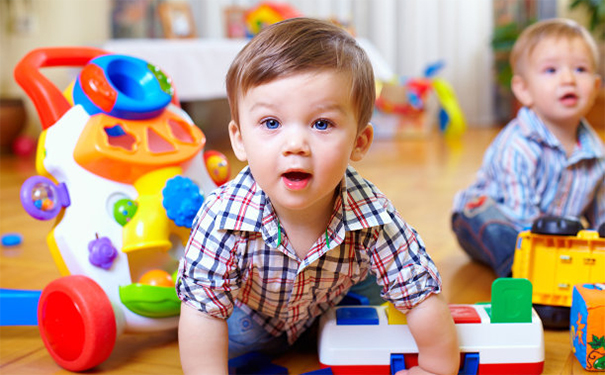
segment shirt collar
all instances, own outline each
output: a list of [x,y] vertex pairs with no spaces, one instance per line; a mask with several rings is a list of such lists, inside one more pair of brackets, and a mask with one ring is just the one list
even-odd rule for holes
[[343,209],[345,229],[349,231],[365,229],[390,223],[393,220],[387,210],[391,203],[384,197],[380,191],[360,176],[358,172],[352,167],[348,167],[342,185],[342,201],[345,202]]
[[578,141],[579,147],[578,158],[586,159],[589,158],[605,158],[605,146],[598,135],[596,133],[583,119],[578,130]]
[[551,133],[543,122],[534,111],[526,107],[522,107],[519,111],[517,118],[519,119],[519,125],[522,132],[526,137],[547,145],[553,148],[558,148],[562,149],[561,144],[557,138]]
[[[219,191],[221,204],[219,211],[223,213],[222,218],[218,223],[220,229],[256,232],[260,232],[267,245],[276,247],[279,239],[277,216],[266,193],[258,186],[247,165],[223,190]],[[331,242],[333,236],[344,238],[341,231],[350,231],[369,228],[387,223],[393,220],[387,211],[389,203],[382,197],[381,193],[360,176],[354,168],[349,166],[340,185],[341,196],[337,199],[329,228]],[[335,244],[339,238],[334,238]]]
[[[522,107],[519,111],[518,117],[519,121],[519,125],[523,135],[529,138],[553,148],[557,148],[562,150],[562,146],[559,140],[548,129],[543,122],[534,111],[526,107]],[[595,158],[601,158],[605,157],[605,153],[603,144],[599,137],[589,125],[583,119],[579,125],[577,132],[578,136],[578,146],[574,152],[571,159],[577,160]]]

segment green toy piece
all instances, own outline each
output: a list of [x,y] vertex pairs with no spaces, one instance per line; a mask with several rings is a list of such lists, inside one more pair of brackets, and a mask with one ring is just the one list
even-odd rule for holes
[[532,284],[528,279],[520,278],[498,278],[492,283],[491,312],[491,323],[532,323]]
[[126,198],[118,200],[114,205],[113,210],[114,219],[122,226],[126,225],[134,216],[137,212],[138,206],[137,202]]
[[171,81],[164,73],[160,68],[150,63],[147,64],[148,69],[152,72],[158,81],[159,84],[162,91],[171,96],[175,95],[174,94],[174,89],[172,86]]
[[147,285],[138,283],[120,287],[120,298],[123,304],[131,311],[139,315],[154,318],[170,317],[179,315],[181,304],[174,287],[168,287]]

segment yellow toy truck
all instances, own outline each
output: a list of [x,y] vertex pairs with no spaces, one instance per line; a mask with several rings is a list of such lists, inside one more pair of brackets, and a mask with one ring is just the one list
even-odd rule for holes
[[548,216],[537,219],[530,230],[522,231],[518,236],[512,270],[513,278],[528,278],[533,285],[533,292],[532,301],[546,328],[557,329],[569,329],[569,316],[574,285],[585,283],[605,283],[605,223],[601,224],[598,230],[590,230],[584,229],[580,221],[574,218]]

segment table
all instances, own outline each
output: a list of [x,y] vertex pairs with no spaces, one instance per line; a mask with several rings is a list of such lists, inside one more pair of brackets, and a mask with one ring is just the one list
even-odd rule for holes
[[[165,73],[171,77],[178,96],[181,101],[199,101],[226,98],[225,77],[231,63],[237,54],[247,43],[249,39],[207,38],[196,39],[118,39],[110,40],[99,47],[113,53],[129,55],[143,59],[161,68]],[[372,63],[376,79],[385,80],[391,80],[395,75],[387,63],[374,46],[367,39],[357,38],[358,42],[368,55]]]

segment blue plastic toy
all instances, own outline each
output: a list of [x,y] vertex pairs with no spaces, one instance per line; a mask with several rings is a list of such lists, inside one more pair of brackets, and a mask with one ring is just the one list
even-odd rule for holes
[[0,326],[34,326],[38,324],[37,312],[37,308],[41,293],[41,291],[23,290],[15,290],[0,288]]

